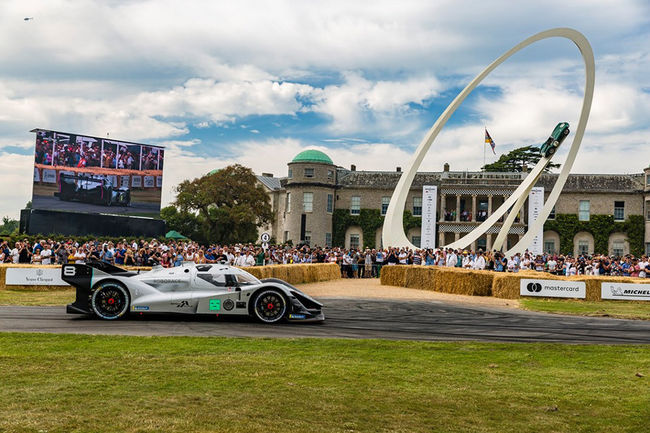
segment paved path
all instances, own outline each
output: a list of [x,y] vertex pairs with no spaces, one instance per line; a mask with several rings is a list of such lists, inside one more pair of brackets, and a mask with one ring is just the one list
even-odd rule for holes
[[639,321],[542,314],[505,308],[462,305],[438,302],[334,299],[324,299],[326,320],[324,324],[284,324],[272,326],[260,324],[246,318],[228,319],[209,317],[163,316],[140,316],[112,322],[92,319],[84,316],[66,315],[64,307],[24,307],[8,306],[0,307],[0,331],[129,335],[292,337],[341,338],[374,338],[404,340],[447,341],[472,340],[476,341],[626,344],[650,343],[650,321]]

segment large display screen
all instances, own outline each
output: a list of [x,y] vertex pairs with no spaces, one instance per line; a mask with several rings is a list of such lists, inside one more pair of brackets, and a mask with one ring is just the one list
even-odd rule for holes
[[164,154],[163,147],[47,130],[35,129],[36,137],[32,208],[41,209],[93,213],[110,213],[140,216],[158,216],[160,211]]

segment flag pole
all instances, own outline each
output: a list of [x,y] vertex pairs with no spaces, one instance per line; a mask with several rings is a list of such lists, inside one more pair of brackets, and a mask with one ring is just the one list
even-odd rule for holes
[[[486,164],[486,155],[485,140],[484,138],[483,147],[484,150],[483,155],[483,166],[487,165]],[[484,133],[486,130],[486,125],[484,128]]]

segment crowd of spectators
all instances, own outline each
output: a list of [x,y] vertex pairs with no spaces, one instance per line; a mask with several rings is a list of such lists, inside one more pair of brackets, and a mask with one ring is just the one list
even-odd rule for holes
[[224,263],[242,267],[281,264],[308,263],[334,263],[339,264],[343,278],[365,278],[378,277],[383,266],[410,264],[414,265],[454,267],[467,269],[503,272],[517,272],[521,270],[533,270],[558,275],[604,275],[627,276],[646,278],[650,269],[647,256],[637,257],[630,255],[619,257],[603,255],[581,255],[575,258],[570,255],[546,254],[537,255],[527,252],[509,257],[500,252],[441,249],[424,249],[412,250],[407,248],[367,249],[322,248],[306,246],[273,245],[265,249],[252,244],[218,245],[203,246],[191,241],[125,240],[116,242],[95,240],[82,243],[71,240],[57,242],[50,239],[31,243],[26,239],[13,245],[0,239],[0,263],[51,264],[83,263],[89,260],[101,260],[115,265],[138,266],[160,265],[164,267],[178,266],[187,261],[198,263]]

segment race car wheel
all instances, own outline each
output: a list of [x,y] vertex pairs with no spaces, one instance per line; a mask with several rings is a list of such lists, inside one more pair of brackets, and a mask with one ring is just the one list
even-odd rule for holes
[[563,132],[563,136],[564,134],[565,136],[569,134],[570,133],[569,129],[565,129]]
[[102,283],[95,287],[91,294],[90,305],[94,314],[103,319],[112,320],[122,317],[128,311],[130,300],[129,292],[118,282],[110,282]]
[[276,323],[283,319],[287,310],[287,303],[285,298],[279,291],[272,289],[268,289],[259,293],[255,299],[253,309],[256,318],[265,323]]
[[554,154],[556,149],[554,148],[552,148],[548,150],[548,152],[549,156]]

